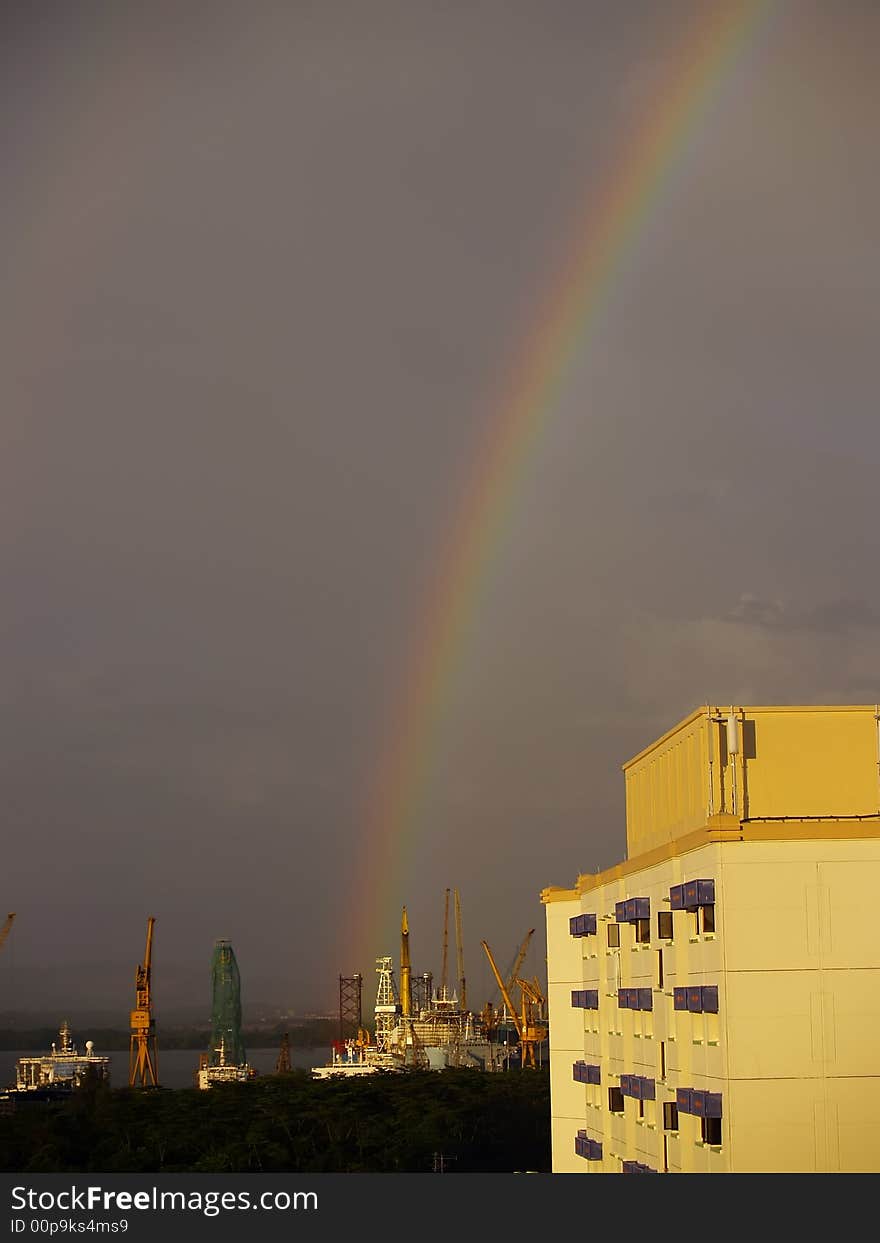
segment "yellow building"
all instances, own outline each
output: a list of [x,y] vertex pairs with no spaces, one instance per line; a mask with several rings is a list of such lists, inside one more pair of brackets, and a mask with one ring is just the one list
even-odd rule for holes
[[553,1171],[558,1172],[877,1172],[880,1168],[880,945],[874,908],[880,905],[880,710],[876,707],[701,707],[625,765],[627,860],[603,873],[579,876],[573,889],[546,888]]

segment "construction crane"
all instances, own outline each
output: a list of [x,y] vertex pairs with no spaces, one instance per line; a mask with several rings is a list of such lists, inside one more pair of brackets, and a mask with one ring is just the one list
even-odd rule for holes
[[[530,929],[523,940],[517,952],[512,965],[506,976],[506,988],[509,995],[514,990],[520,968],[526,956],[532,936],[534,935],[535,929]],[[481,1012],[481,1018],[484,1025],[493,1033],[497,1030],[501,1020],[501,1015],[494,1007],[492,1001],[488,1001]]]
[[409,932],[406,907],[403,906],[401,928],[401,1011],[403,1018],[411,1018],[412,1010],[411,967],[409,944]]
[[518,973],[527,954],[531,938],[534,935],[535,929],[530,929],[520,946],[511,969],[507,976],[506,985],[509,992],[514,988]]
[[518,1012],[511,999],[510,992],[498,969],[490,949],[486,941],[481,942],[503,998],[516,1028],[521,1050],[521,1067],[536,1067],[535,1047],[541,1044],[548,1034],[545,1022],[536,1020],[535,1009],[542,1010],[544,999],[535,983],[516,977],[515,984],[520,988],[521,998],[521,1008]]
[[158,1087],[158,1063],[155,1024],[152,1009],[151,980],[151,954],[155,918],[151,916],[147,922],[146,946],[143,964],[136,968],[136,998],[135,1007],[130,1013],[131,1030],[130,1039],[129,1087]]
[[448,975],[448,936],[449,914],[449,901],[450,891],[447,887],[445,894],[444,921],[442,952],[442,965],[440,987],[440,995],[445,1000],[447,995]]
[[1,949],[8,936],[16,916],[15,911],[7,914],[5,921],[2,928],[0,928],[0,947]]
[[464,973],[463,942],[462,935],[461,912],[459,890],[454,889],[454,899],[456,930],[457,965],[459,984],[459,1004],[462,1011],[467,1011],[466,983]]

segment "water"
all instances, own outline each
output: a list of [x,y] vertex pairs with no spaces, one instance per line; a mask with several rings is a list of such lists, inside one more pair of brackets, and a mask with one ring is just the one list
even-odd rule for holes
[[[171,1088],[190,1088],[195,1086],[194,1074],[198,1067],[199,1050],[174,1049],[164,1050],[159,1046],[159,1077],[161,1086]],[[317,1048],[290,1048],[290,1060],[293,1068],[307,1069],[330,1061],[330,1048],[322,1046]],[[0,1090],[15,1083],[15,1063],[20,1057],[41,1056],[47,1052],[43,1050],[0,1051]],[[110,1056],[111,1087],[126,1087],[128,1076],[128,1050],[106,1052],[95,1048],[95,1054]],[[279,1051],[277,1047],[258,1049],[247,1049],[248,1061],[260,1074],[273,1074]]]

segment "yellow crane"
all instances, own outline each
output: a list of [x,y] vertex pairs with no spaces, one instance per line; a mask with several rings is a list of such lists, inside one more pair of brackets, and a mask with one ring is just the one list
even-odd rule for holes
[[158,1062],[155,1023],[152,1010],[151,975],[151,962],[153,931],[156,918],[149,916],[147,923],[146,947],[143,963],[136,968],[136,996],[135,1007],[130,1013],[131,1032],[130,1038],[129,1087],[158,1087]]
[[411,964],[409,945],[409,932],[406,907],[403,907],[401,929],[401,1012],[404,1018],[411,1017],[412,1009]]
[[15,911],[7,914],[6,919],[1,929],[0,927],[0,947],[1,949],[8,936],[11,930],[12,925],[16,916]]
[[460,996],[459,1005],[462,1011],[467,1011],[466,983],[464,973],[463,942],[462,933],[460,897],[457,887],[454,891],[455,918],[456,926],[457,964]]
[[448,937],[449,915],[449,901],[450,891],[447,887],[445,894],[444,920],[442,954],[442,963],[440,987],[440,996],[445,1000],[447,995],[448,975]]
[[526,956],[532,936],[534,935],[535,929],[530,929],[520,946],[514,961],[513,966],[507,977],[506,985],[509,992],[515,985],[519,971]]
[[509,990],[499,971],[487,942],[481,941],[483,947],[503,998],[516,1028],[521,1050],[521,1064],[524,1069],[527,1065],[536,1068],[535,1048],[546,1038],[547,1028],[543,1020],[536,1019],[535,1009],[543,1007],[544,999],[536,982],[525,981],[517,977],[514,983],[519,986],[521,997],[521,1008],[518,1012],[511,999]]
[[[514,960],[513,965],[507,974],[506,987],[508,994],[512,992],[516,984],[518,973],[526,956],[532,936],[534,935],[535,929],[530,929],[521,943]],[[490,1000],[485,1005],[481,1014],[483,1025],[493,1033],[497,1031],[501,1018]]]

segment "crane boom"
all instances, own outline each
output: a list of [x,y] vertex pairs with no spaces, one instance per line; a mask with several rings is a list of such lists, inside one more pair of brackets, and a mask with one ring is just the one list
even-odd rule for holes
[[521,1012],[517,1012],[512,1002],[508,988],[503,980],[487,943],[481,941],[506,1006],[512,1017],[518,1034],[521,1052],[521,1063],[523,1067],[527,1066],[536,1067],[535,1050],[547,1036],[547,1027],[543,1020],[534,1017],[533,1007],[543,1005],[544,999],[537,981],[526,981],[519,977],[513,981],[520,988],[521,1002]]
[[0,949],[2,947],[9,934],[16,915],[15,911],[7,914],[6,919],[0,932]]
[[507,983],[508,992],[514,987],[518,974],[520,968],[526,956],[531,938],[534,935],[535,929],[530,929],[522,943],[518,951],[512,968],[508,976]]
[[460,999],[460,1007],[463,1011],[467,1009],[466,984],[464,973],[463,942],[462,935],[460,898],[457,887],[454,892],[457,952],[457,965],[459,981]]
[[149,987],[149,983],[151,974],[151,961],[153,934],[153,930],[155,922],[155,917],[149,917],[148,920],[146,945],[143,968]]
[[448,982],[448,937],[449,915],[449,899],[450,891],[447,887],[445,892],[444,923],[442,953],[442,965],[440,986],[441,988],[441,995],[445,1000]]
[[482,940],[481,945],[485,952],[499,988],[504,1002],[517,1030],[518,1037],[522,1040],[523,1030],[520,1018],[515,1007],[512,1002],[506,985],[498,969],[491,951],[486,941]]
[[401,1012],[404,1017],[410,1017],[412,1009],[411,966],[409,943],[409,934],[406,907],[402,911],[401,936]]

